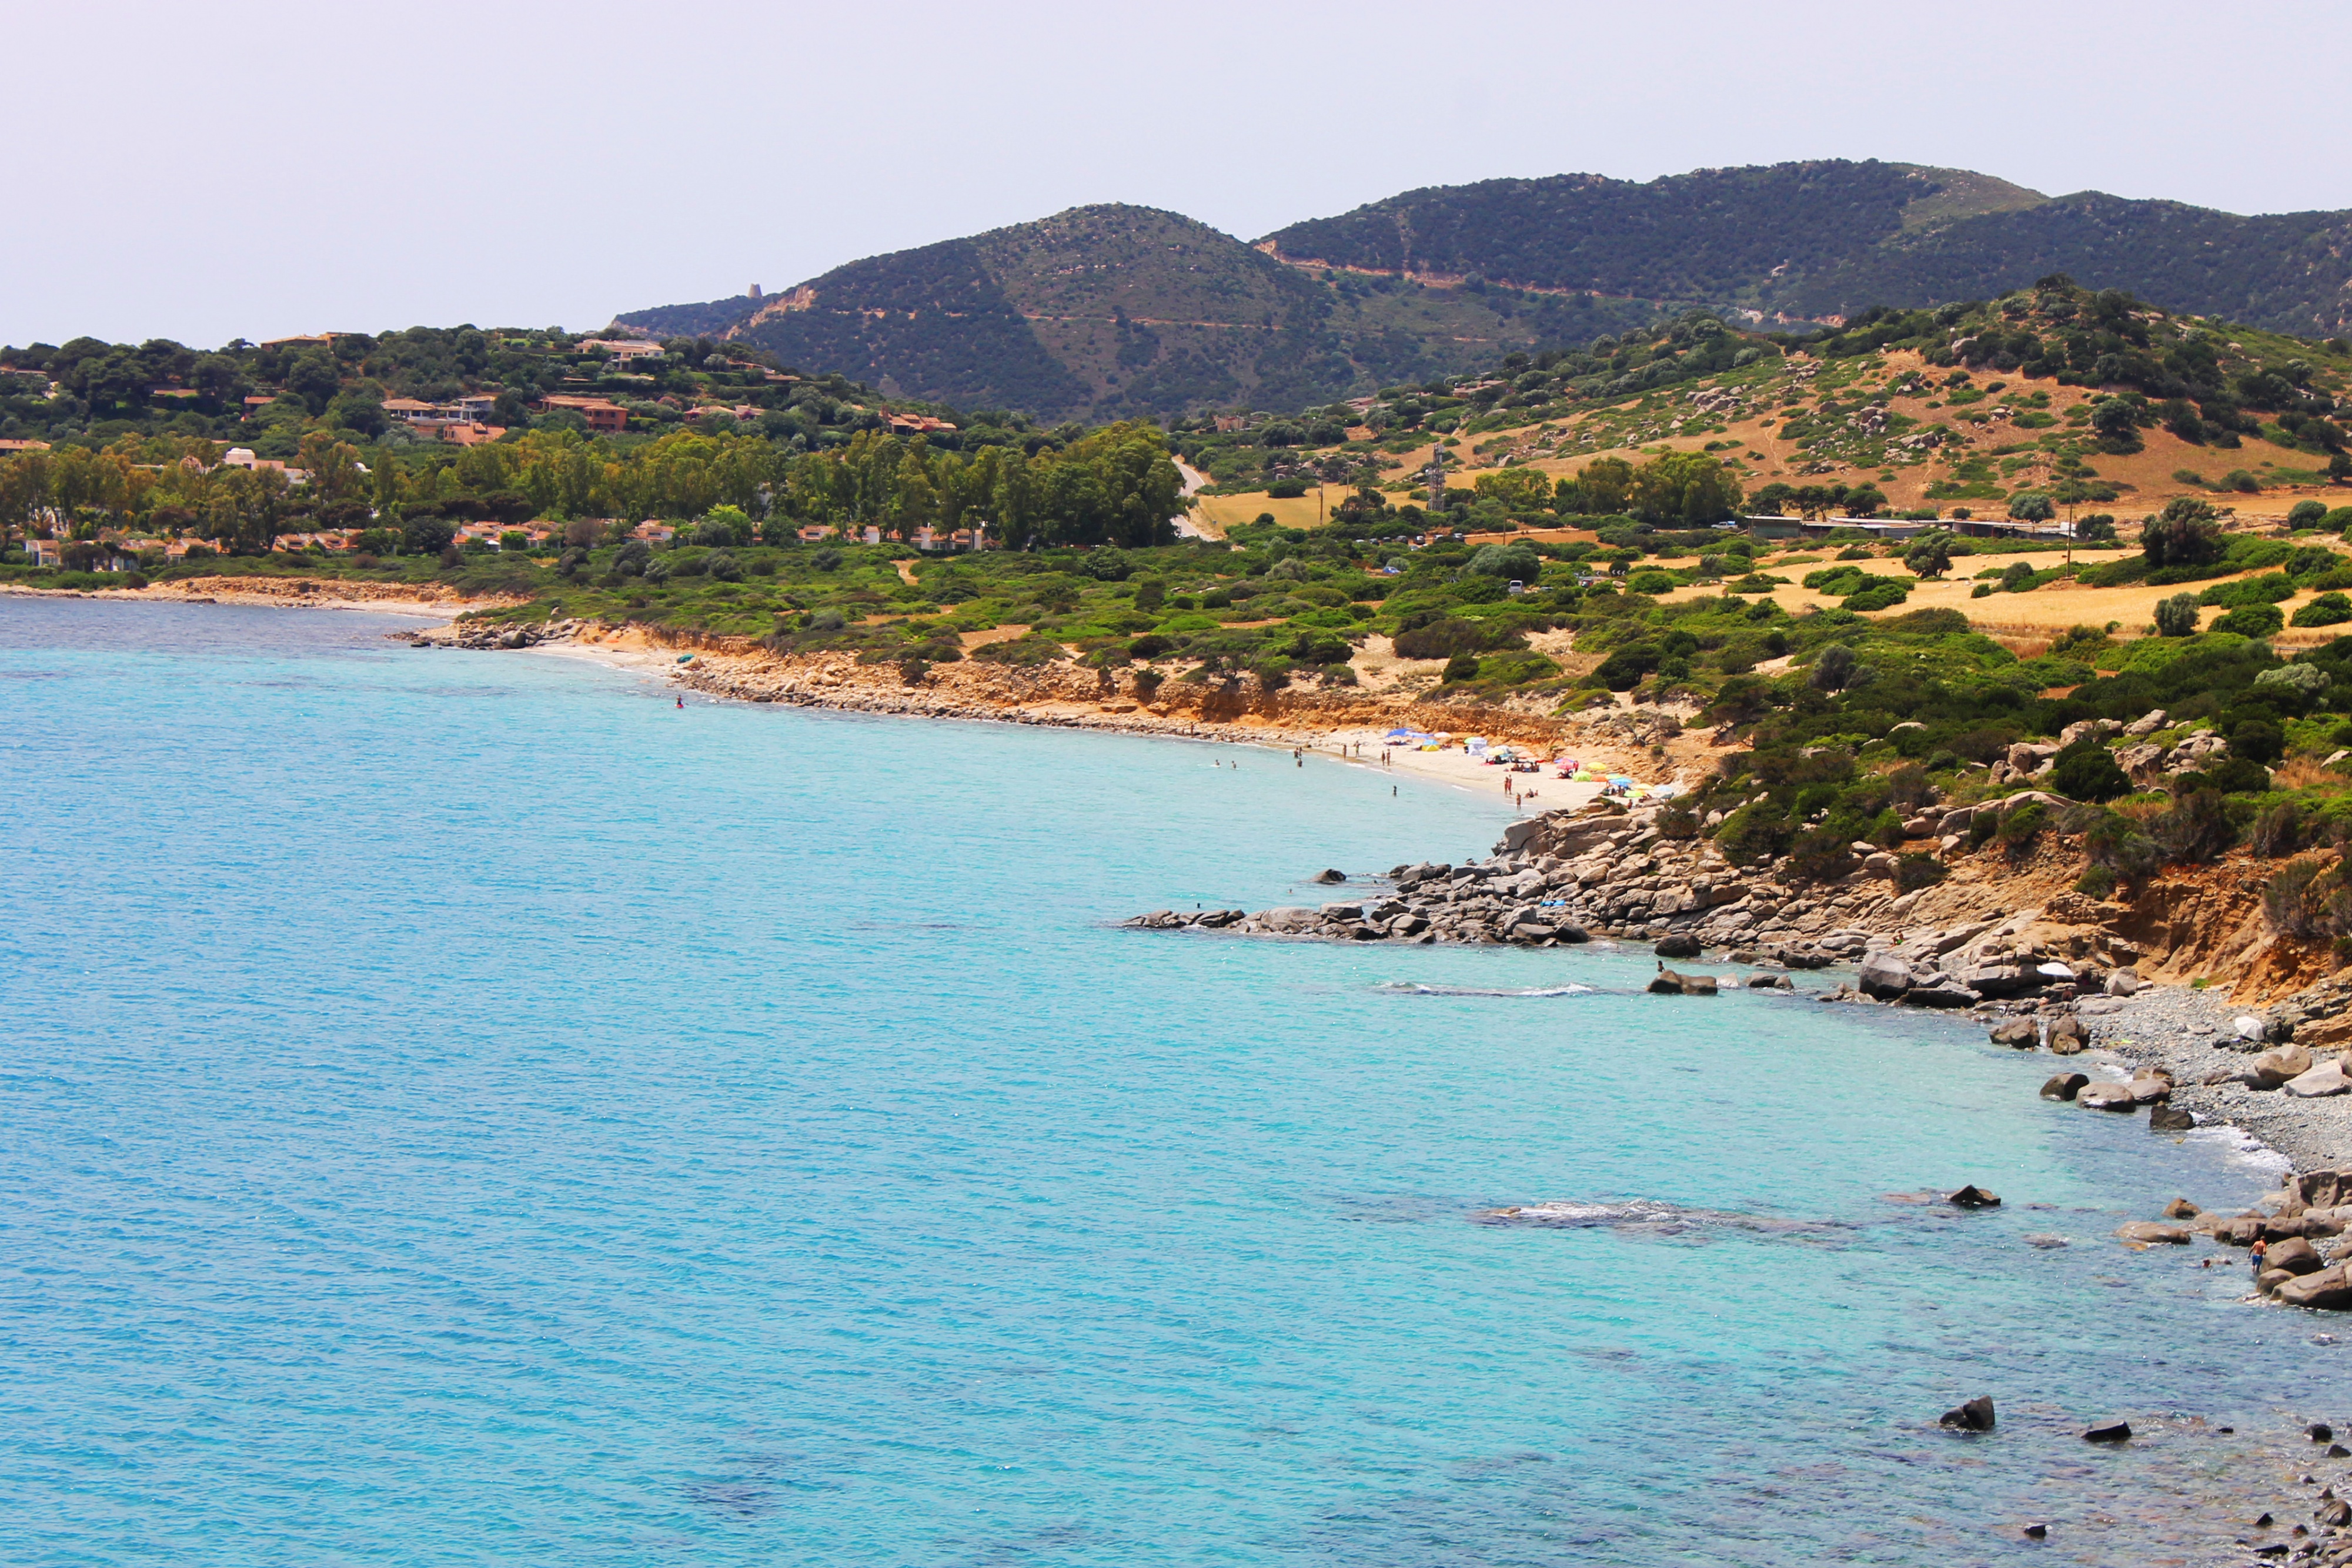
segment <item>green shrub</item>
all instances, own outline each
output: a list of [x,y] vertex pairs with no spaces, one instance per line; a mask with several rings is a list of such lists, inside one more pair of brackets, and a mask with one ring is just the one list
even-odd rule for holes
[[1927,853],[1914,852],[1902,855],[1897,860],[1893,879],[1899,893],[1908,894],[1939,883],[1948,875],[1948,869],[1942,862]]
[[2275,604],[2265,603],[2243,606],[2231,611],[2214,622],[2210,630],[2252,638],[2265,638],[2277,632],[2284,625],[2284,616]]
[[2105,747],[2089,740],[2067,747],[2057,758],[2052,779],[2057,791],[2074,800],[2096,802],[2114,799],[2131,792],[2132,785]]
[[2159,601],[2155,607],[2154,619],[2158,635],[2168,638],[2187,638],[2196,632],[2200,609],[2196,596],[2183,592]]
[[2116,873],[2112,867],[2097,864],[2087,866],[2074,884],[2074,891],[2086,896],[2100,899],[2109,898],[2115,891],[2118,881]]
[[2352,621],[2352,599],[2341,592],[2325,592],[2294,611],[2290,623],[2297,628],[2327,626]]
[[1786,870],[1789,874],[1803,881],[1832,882],[1849,873],[1856,863],[1848,839],[1834,827],[1825,826],[1801,832],[1790,848]]
[[2048,825],[2048,811],[2039,801],[2031,801],[2001,813],[1996,835],[2002,847],[2013,857],[2021,857]]
[[1446,664],[1442,674],[1442,682],[1448,685],[1463,684],[1475,681],[1479,675],[1479,661],[1469,653],[1453,655]]

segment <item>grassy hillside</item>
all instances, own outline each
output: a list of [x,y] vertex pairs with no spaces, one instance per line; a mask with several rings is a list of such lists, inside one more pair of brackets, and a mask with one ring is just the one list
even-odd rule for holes
[[1407,280],[1309,275],[1182,215],[1122,204],[1076,208],[1045,220],[853,263],[763,303],[744,298],[625,314],[622,323],[656,332],[718,330],[794,364],[835,367],[896,393],[971,407],[1015,407],[1048,420],[1175,414],[1216,406],[1291,409],[1369,392],[1384,383],[1454,372],[1511,350],[1575,340],[1647,319],[1647,305],[1489,288],[1428,288]]
[[1405,503],[1435,449],[1448,454],[1451,527],[1466,531],[1579,525],[1575,480],[1598,458],[1640,465],[1673,453],[1718,463],[1754,505],[1816,511],[1864,507],[1924,516],[2000,517],[2034,494],[2075,515],[2145,516],[2179,497],[2235,507],[2242,517],[2282,519],[2305,502],[2342,505],[2352,473],[2352,344],[2304,340],[2150,308],[2117,291],[2092,291],[2056,277],[1980,306],[1869,315],[1847,328],[1798,335],[1738,332],[1704,311],[1578,350],[1511,356],[1477,374],[1386,389],[1366,407],[1337,406],[1225,431],[1204,420],[1181,421],[1173,436],[1186,461],[1215,480],[1201,508],[1212,527],[1269,515],[1294,526],[1339,513],[1357,482],[1377,480],[1391,503]]
[[1872,305],[1918,306],[1981,299],[2063,270],[2095,287],[2125,288],[2170,307],[2300,333],[2337,333],[2352,315],[2352,213],[2314,213],[2247,218],[2168,202],[2130,201],[2090,192],[2053,201],[1982,174],[1910,165],[1835,161],[1701,172],[1638,183],[1581,174],[1424,189],[1277,231],[1265,241],[1284,258],[1383,271],[1485,277],[1529,287],[1595,290],[1670,303],[1698,303],[1814,318],[1851,314]]

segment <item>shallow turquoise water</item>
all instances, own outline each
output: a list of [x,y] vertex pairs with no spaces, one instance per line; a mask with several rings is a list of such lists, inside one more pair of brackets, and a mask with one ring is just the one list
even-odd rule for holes
[[[1486,798],[1281,754],[1038,730],[691,706],[637,677],[540,656],[424,653],[385,644],[373,617],[0,601],[0,779],[16,812],[1,891],[0,1559],[26,1563],[1456,1564],[1977,1561],[2006,1555],[2021,1517],[2089,1518],[2097,1500],[2207,1464],[2185,1443],[2090,1452],[2073,1436],[2088,1417],[2178,1411],[2254,1427],[2328,1398],[2340,1364],[2308,1317],[2239,1305],[2240,1277],[2105,1239],[2176,1193],[2242,1205],[2266,1178],[2222,1149],[2036,1101],[2048,1059],[1993,1051],[1967,1025],[1741,993],[1706,1002],[1640,996],[1647,955],[1330,946],[1118,931],[1112,922],[1152,906],[1306,902],[1305,873],[1482,852],[1504,818]],[[1627,1198],[1808,1224],[1527,1231],[1472,1222],[1486,1206]],[[1931,1430],[1937,1411],[1979,1391],[2002,1401],[2000,1440],[1967,1445]],[[1881,1196],[1975,1180],[2011,1201],[1963,1218]]]

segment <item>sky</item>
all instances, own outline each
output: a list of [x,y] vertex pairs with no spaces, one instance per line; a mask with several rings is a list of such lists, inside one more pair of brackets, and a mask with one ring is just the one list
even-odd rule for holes
[[0,343],[170,338],[201,348],[303,332],[454,324],[598,327],[618,311],[786,287],[846,261],[1111,200],[1173,209],[1246,238],[1419,186],[1583,171],[1637,181],[1701,168],[1841,156],[1975,168],[2055,195],[2088,188],[2252,213],[2352,208],[2352,163],[2325,123],[2341,6],[2290,2],[2241,14],[2205,4],[1685,4],[1283,5],[810,5],[709,0],[677,5],[416,1],[389,8],[219,0],[205,5],[4,0],[10,55],[8,213],[0,234]]

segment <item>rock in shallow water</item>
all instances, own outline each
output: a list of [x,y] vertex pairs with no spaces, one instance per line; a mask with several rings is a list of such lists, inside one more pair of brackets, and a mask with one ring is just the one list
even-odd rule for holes
[[1993,1403],[1989,1396],[1979,1396],[1947,1412],[1939,1418],[1939,1426],[1967,1431],[1979,1432],[1993,1430],[1996,1425],[1996,1414]]
[[2120,1239],[2134,1243],[2187,1245],[2191,1241],[2191,1232],[2179,1226],[2149,1221],[2131,1221],[2118,1228],[2115,1233]]
[[2084,1433],[2084,1440],[2095,1443],[2115,1443],[2127,1440],[2132,1435],[2128,1423],[2118,1422],[2091,1428]]
[[1948,1201],[1957,1207],[1964,1208],[1985,1208],[2000,1207],[2001,1200],[1998,1195],[1969,1184],[1948,1195]]

